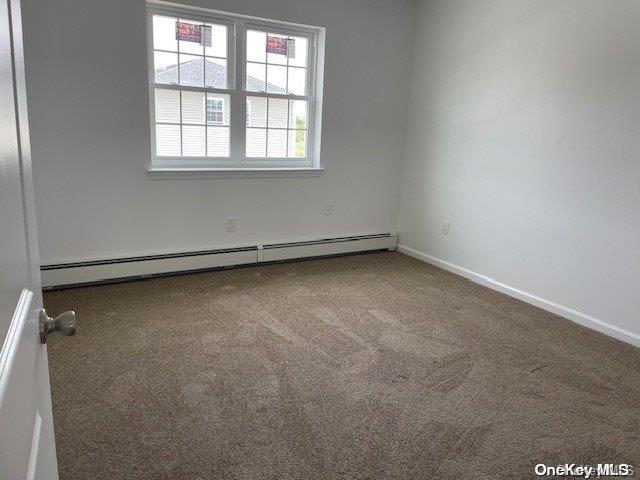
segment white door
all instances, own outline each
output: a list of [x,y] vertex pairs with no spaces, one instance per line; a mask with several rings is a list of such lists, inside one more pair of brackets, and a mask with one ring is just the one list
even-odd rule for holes
[[58,479],[52,418],[46,344],[40,343],[39,326],[39,315],[42,303],[36,231],[26,99],[20,8],[20,0],[0,0],[0,342],[2,346],[0,353],[0,480]]

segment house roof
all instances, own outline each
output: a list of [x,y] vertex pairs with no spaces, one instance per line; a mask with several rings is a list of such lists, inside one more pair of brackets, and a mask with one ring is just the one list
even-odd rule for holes
[[[203,77],[203,63],[198,59],[180,63],[179,67],[180,69],[181,85],[194,86],[201,86]],[[227,74],[226,67],[215,62],[205,57],[204,67],[206,72],[207,87],[220,88],[227,88]],[[155,70],[155,79],[156,83],[165,83],[169,84],[176,83],[177,77],[178,65],[173,65]],[[246,75],[247,91],[265,91],[265,82],[248,75]],[[286,94],[286,90],[280,87],[270,84],[266,84],[270,93]]]

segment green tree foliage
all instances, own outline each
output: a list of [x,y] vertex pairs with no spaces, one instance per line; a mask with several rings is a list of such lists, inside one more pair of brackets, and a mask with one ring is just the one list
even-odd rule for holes
[[305,157],[305,132],[304,128],[306,127],[305,122],[303,117],[296,117],[296,125],[295,150],[296,157]]

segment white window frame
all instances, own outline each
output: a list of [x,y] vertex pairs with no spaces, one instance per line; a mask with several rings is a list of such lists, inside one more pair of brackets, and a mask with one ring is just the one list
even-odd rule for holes
[[[320,161],[320,144],[324,32],[323,28],[224,13],[196,7],[189,7],[150,0],[147,4],[147,40],[151,143],[151,162],[148,170],[152,178],[171,178],[171,172],[178,172],[180,178],[193,178],[219,172],[226,176],[235,176],[243,171],[252,174],[264,172],[269,176],[292,176],[287,173],[317,174],[323,171]],[[224,89],[205,87],[182,86],[177,84],[155,84],[153,26],[153,14],[177,17],[183,20],[227,25],[228,38],[227,65],[228,88]],[[225,94],[230,97],[230,157],[196,157],[186,156],[172,157],[156,155],[155,88]],[[308,38],[306,95],[277,94],[262,92],[249,92],[245,91],[246,47],[246,30],[255,30],[284,35]],[[306,158],[276,158],[270,157],[246,158],[246,96],[308,101]],[[205,98],[205,121],[206,125],[206,102]]]

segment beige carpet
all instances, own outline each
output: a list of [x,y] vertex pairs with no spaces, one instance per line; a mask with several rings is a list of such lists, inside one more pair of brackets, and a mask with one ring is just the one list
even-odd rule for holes
[[634,348],[446,272],[397,253],[378,253],[189,275],[46,293],[45,306],[51,314],[72,308],[78,313],[78,329],[75,338],[50,337],[49,348],[56,434],[61,480],[128,479],[500,479],[534,478],[534,464],[632,462],[640,472],[640,349]]

